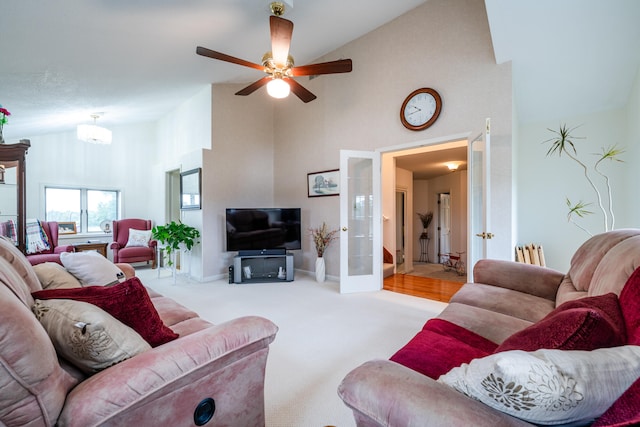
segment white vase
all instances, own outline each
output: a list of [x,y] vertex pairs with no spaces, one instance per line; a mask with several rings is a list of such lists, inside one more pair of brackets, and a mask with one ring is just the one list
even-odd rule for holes
[[319,256],[316,260],[315,269],[315,273],[317,282],[321,283],[325,281],[325,265],[324,258]]

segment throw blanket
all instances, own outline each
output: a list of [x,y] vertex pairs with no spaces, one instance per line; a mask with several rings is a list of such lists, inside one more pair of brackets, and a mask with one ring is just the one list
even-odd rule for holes
[[0,223],[0,235],[8,238],[14,245],[18,245],[17,233],[17,229],[15,220],[8,220],[8,221]]
[[35,219],[36,220],[27,220],[26,227],[26,250],[27,254],[33,254],[41,252],[47,250],[51,249],[46,233],[45,233],[39,220]]

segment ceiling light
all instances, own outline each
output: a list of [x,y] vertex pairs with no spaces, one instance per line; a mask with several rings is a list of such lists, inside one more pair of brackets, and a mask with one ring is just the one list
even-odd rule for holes
[[104,127],[97,126],[96,122],[99,117],[100,116],[96,114],[92,114],[91,117],[95,120],[93,125],[82,124],[77,126],[77,136],[79,140],[86,142],[97,144],[111,144],[112,140],[112,132]]
[[278,99],[287,97],[290,93],[290,88],[289,84],[284,81],[283,79],[279,78],[273,78],[267,85],[267,91],[271,97],[278,98]]
[[446,165],[449,170],[450,171],[452,172],[457,170],[459,166],[457,163],[447,163]]

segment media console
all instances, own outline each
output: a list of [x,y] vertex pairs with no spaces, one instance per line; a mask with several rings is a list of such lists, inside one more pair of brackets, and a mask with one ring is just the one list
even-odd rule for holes
[[234,263],[233,282],[237,284],[246,283],[271,282],[288,282],[294,280],[294,262],[293,255],[285,251],[271,250],[265,250],[263,251],[241,251],[238,255],[234,257]]

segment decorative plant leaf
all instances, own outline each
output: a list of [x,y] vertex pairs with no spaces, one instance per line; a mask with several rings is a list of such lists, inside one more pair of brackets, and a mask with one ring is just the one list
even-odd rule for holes
[[587,205],[588,207],[592,203],[585,203],[581,200],[576,204],[572,206],[571,202],[567,197],[566,203],[569,208],[569,212],[567,216],[570,221],[572,215],[574,214],[582,218],[588,215],[593,214],[593,212],[586,210]]
[[[184,245],[187,250],[191,250],[195,244],[199,243],[200,232],[196,228],[186,225],[181,222],[172,221],[172,222],[164,226],[160,225],[152,227],[152,234],[154,238],[163,244],[165,244],[165,251],[167,255],[170,255],[172,251],[176,251],[180,249],[180,245]],[[170,265],[173,263],[169,260],[168,264]]]
[[[577,127],[570,128],[565,124],[561,124],[558,130],[547,129],[552,132],[557,136],[542,142],[545,143],[551,143],[551,147],[547,150],[547,156],[557,153],[560,158],[563,152],[581,167],[585,178],[597,197],[597,204],[602,215],[603,219],[604,231],[614,230],[615,224],[615,217],[613,209],[613,204],[612,191],[609,177],[598,169],[600,165],[604,160],[609,160],[623,162],[619,157],[625,151],[615,146],[611,146],[607,148],[602,148],[602,153],[593,153],[600,157],[591,168],[590,168],[578,158],[577,150],[574,141],[577,139],[585,139],[582,137],[576,137],[571,134]],[[585,203],[581,201],[574,205],[567,199],[567,205],[569,209],[567,216],[568,220],[578,227],[586,232],[591,236],[592,234],[573,220],[573,216],[581,218],[593,213],[585,208],[591,203]],[[606,186],[606,200],[603,199],[599,186]],[[597,181],[599,185],[596,185],[594,174],[598,174],[604,183]],[[605,202],[607,203],[606,209]]]
[[557,152],[560,157],[564,151],[569,155],[571,154],[568,151],[569,147],[572,150],[574,155],[578,154],[573,141],[575,139],[585,139],[582,137],[575,137],[571,135],[571,132],[575,130],[577,127],[569,129],[566,124],[560,126],[558,131],[548,128],[548,130],[556,134],[557,137],[549,139],[543,142],[544,143],[552,142],[551,146],[547,152],[547,156],[548,156]]

